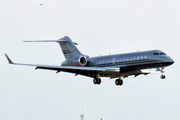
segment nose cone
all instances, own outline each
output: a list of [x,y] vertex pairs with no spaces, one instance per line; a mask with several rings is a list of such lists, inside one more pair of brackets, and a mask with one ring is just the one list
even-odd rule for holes
[[170,65],[174,64],[174,60],[173,59],[169,61]]
[[170,58],[168,58],[165,60],[167,64],[167,66],[174,64],[174,60],[173,59],[169,57]]

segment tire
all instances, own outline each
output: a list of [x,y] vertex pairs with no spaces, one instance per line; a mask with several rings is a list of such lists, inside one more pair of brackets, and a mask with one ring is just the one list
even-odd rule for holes
[[101,79],[100,78],[96,80],[98,80],[98,83],[96,84],[101,84]]
[[116,79],[115,82],[116,85],[119,85],[119,79]]
[[120,86],[123,85],[123,80],[119,80],[119,84]]
[[95,84],[97,84],[97,79],[95,77],[93,80],[94,85]]
[[161,75],[161,79],[165,79],[165,75]]

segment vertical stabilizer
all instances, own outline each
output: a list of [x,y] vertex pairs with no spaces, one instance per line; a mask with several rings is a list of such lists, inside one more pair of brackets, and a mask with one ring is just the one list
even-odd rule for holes
[[59,43],[63,53],[66,59],[67,59],[77,56],[82,55],[82,54],[77,48],[70,38],[67,36],[64,37],[58,40],[58,44]]

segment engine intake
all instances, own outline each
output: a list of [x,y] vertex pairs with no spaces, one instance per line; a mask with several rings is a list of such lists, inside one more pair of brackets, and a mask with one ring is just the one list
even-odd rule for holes
[[79,58],[79,63],[82,65],[80,66],[85,66],[87,63],[87,58],[83,56]]
[[85,56],[77,56],[79,57],[74,57],[69,59],[65,61],[60,65],[64,66],[83,66],[87,65],[87,57]]

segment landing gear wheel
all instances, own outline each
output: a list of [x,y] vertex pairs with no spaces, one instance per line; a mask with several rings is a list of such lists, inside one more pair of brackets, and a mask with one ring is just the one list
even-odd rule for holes
[[161,77],[160,75],[161,79],[165,79],[165,75],[161,75]]
[[101,84],[101,79],[99,77],[98,81],[98,84]]
[[101,79],[99,78],[94,78],[93,81],[94,84],[101,84]]
[[94,85],[95,84],[97,84],[97,79],[95,77],[93,80]]
[[116,78],[115,83],[117,85],[121,85],[119,86],[123,85],[123,80],[117,79]]
[[116,85],[119,85],[119,79],[116,79],[115,82]]
[[123,85],[123,80],[120,80],[119,83],[120,86]]

